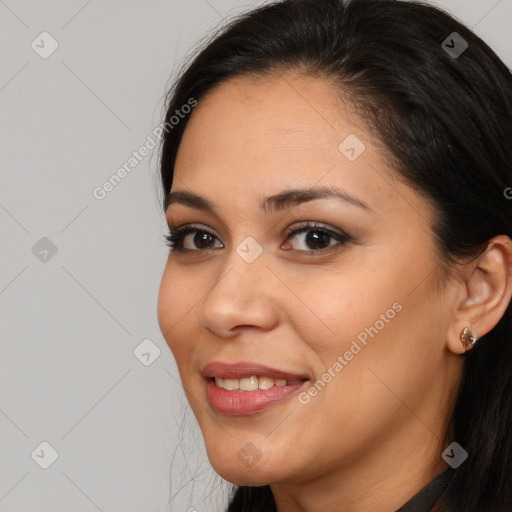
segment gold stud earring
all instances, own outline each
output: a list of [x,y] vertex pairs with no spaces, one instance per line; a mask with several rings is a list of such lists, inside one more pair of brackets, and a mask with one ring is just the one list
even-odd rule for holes
[[465,327],[461,333],[461,341],[464,347],[464,351],[466,352],[472,349],[476,343],[477,339],[476,337],[472,335],[468,327]]

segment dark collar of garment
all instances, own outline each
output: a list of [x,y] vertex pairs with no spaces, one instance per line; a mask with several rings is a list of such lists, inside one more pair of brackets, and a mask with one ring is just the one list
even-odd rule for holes
[[401,507],[395,512],[434,512],[438,509],[439,504],[446,492],[449,484],[455,471],[450,467],[436,477]]

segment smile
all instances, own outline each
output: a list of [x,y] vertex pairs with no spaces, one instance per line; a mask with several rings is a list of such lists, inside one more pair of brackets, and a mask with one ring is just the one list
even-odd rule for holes
[[231,363],[211,362],[204,367],[202,373],[206,380],[206,388],[209,404],[215,412],[225,415],[249,415],[257,413],[282,402],[290,396],[299,392],[310,380],[308,376],[288,372],[253,363]]

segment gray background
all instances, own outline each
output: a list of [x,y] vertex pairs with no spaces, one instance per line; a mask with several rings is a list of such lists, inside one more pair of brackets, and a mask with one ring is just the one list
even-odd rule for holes
[[[165,220],[160,210],[156,147],[101,201],[92,192],[110,178],[147,140],[153,129],[161,123],[163,95],[185,55],[214,27],[236,13],[264,2],[231,0],[73,1],[0,0],[0,51],[1,161],[0,216],[2,251],[0,270],[1,346],[0,393],[0,512],[88,512],[222,510],[228,487],[213,471],[206,460],[200,432],[184,398],[173,358],[159,330],[156,314],[157,291],[168,252],[163,240]],[[450,10],[482,36],[511,67],[512,45],[509,26],[512,19],[512,0],[444,0],[436,3]],[[39,52],[49,52],[52,44],[45,31],[59,44],[57,50],[45,59],[30,46],[34,40]],[[41,442],[48,442],[59,455],[46,470],[40,466],[52,462],[52,451]]]

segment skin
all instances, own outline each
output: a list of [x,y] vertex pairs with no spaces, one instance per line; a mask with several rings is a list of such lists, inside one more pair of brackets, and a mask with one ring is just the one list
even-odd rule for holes
[[[187,126],[178,152],[172,191],[192,191],[215,203],[216,215],[177,203],[168,207],[167,220],[173,227],[193,223],[215,234],[205,245],[191,234],[184,243],[190,252],[171,251],[163,274],[158,301],[158,323],[175,358],[188,399],[204,436],[208,457],[217,474],[236,485],[270,485],[279,511],[394,511],[447,467],[440,455],[450,442],[449,418],[463,366],[460,332],[468,325],[478,338],[493,328],[502,316],[511,297],[512,242],[506,236],[497,237],[486,253],[476,261],[463,263],[446,277],[431,232],[435,211],[431,204],[397,177],[369,132],[328,82],[289,71],[272,76],[231,79],[209,92],[197,105]],[[251,361],[310,376],[312,385],[347,351],[359,334],[378,320],[396,302],[402,308],[307,405],[292,397],[254,415],[228,416],[216,413],[209,404],[201,369],[209,361]],[[292,188],[309,188],[322,185],[339,188],[365,202],[372,211],[334,199],[318,199],[266,215],[258,205],[264,197]],[[317,222],[330,229],[347,232],[353,240],[342,245],[332,237],[308,244],[306,236],[318,228],[286,238],[286,228],[301,227],[301,221]],[[355,161],[349,161],[337,147],[350,134],[355,134],[367,147]],[[253,237],[264,251],[253,263],[247,263],[235,250],[247,236]],[[261,458],[250,468],[237,455],[248,441],[256,446]]]

